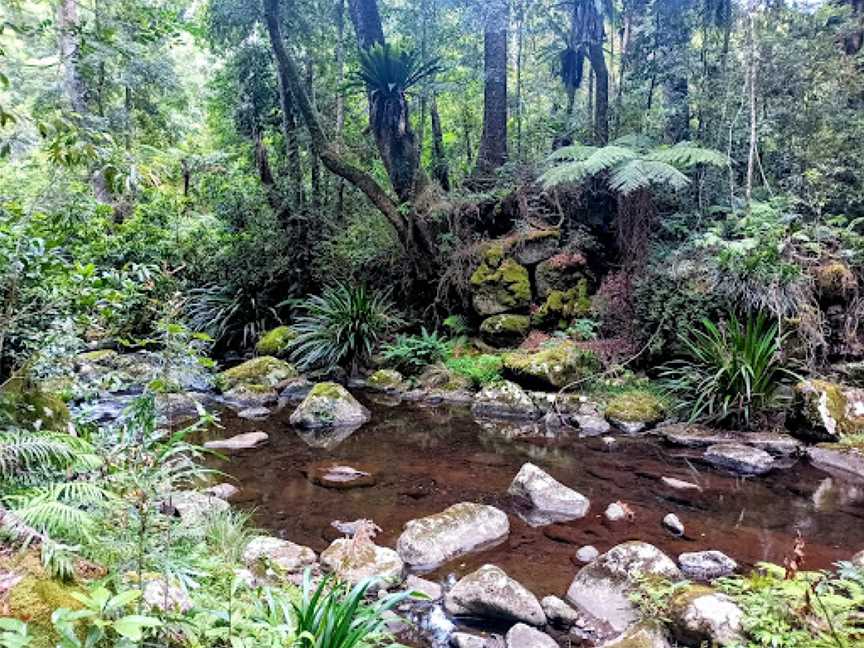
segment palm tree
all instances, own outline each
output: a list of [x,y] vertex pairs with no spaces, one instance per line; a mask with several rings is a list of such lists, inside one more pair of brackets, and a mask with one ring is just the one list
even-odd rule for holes
[[724,167],[728,165],[728,157],[719,151],[699,146],[691,142],[681,142],[673,146],[655,146],[645,138],[637,136],[624,136],[605,146],[572,145],[558,149],[550,156],[551,166],[539,179],[546,188],[567,184],[582,184],[594,178],[602,178],[607,188],[617,199],[617,223],[619,247],[624,257],[631,262],[641,260],[656,211],[653,198],[655,191],[665,189],[676,191],[688,187],[691,181],[686,172],[700,166]]

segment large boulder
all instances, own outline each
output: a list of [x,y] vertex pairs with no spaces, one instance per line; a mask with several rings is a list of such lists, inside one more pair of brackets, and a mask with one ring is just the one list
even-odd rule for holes
[[268,388],[275,391],[276,386],[287,379],[298,377],[298,372],[294,366],[277,358],[266,355],[254,358],[220,373],[216,378],[217,385],[224,393],[239,387],[257,386]]
[[518,345],[527,335],[531,325],[531,320],[530,316],[508,313],[491,316],[483,320],[479,328],[480,335],[484,342],[496,347],[509,347]]
[[247,567],[254,572],[261,573],[272,571],[278,574],[292,574],[301,572],[316,562],[316,554],[311,548],[270,536],[257,536],[250,540],[244,549],[242,558]]
[[864,429],[864,423],[861,418],[852,414],[849,410],[849,401],[841,386],[824,380],[811,379],[802,382],[795,386],[795,397],[792,414],[788,420],[790,427],[795,434],[809,441],[836,441],[848,434],[852,434]]
[[292,425],[304,428],[312,428],[354,426],[367,422],[371,417],[370,412],[361,404],[341,385],[331,382],[322,382],[315,385],[306,397],[291,415],[289,420]]
[[355,539],[341,538],[334,541],[320,556],[322,566],[327,570],[336,574],[339,579],[352,584],[356,584],[366,578],[377,579],[378,586],[392,587],[402,583],[404,572],[404,564],[396,551],[367,542],[359,542]]
[[539,602],[535,596],[518,582],[512,579],[497,566],[487,564],[458,581],[445,596],[445,609],[451,614],[459,616],[476,616],[509,621],[522,622],[538,626],[546,625],[546,617]]
[[714,444],[705,450],[704,457],[707,462],[721,468],[743,475],[760,475],[768,472],[774,467],[774,460],[772,456],[763,450],[737,443]]
[[564,291],[578,285],[589,278],[589,273],[585,256],[580,253],[562,252],[538,264],[535,271],[535,280],[538,296],[542,299],[546,299],[553,290]]
[[581,568],[571,583],[566,596],[567,602],[597,619],[605,619],[615,632],[622,632],[638,620],[638,612],[630,598],[638,575],[655,575],[671,579],[681,579],[681,573],[673,561],[657,547],[643,542],[632,541],[617,545],[591,563]]
[[535,265],[553,256],[558,248],[560,237],[560,229],[532,229],[525,231],[521,231],[507,237],[500,242],[519,263],[526,265]]
[[527,523],[533,526],[542,526],[555,522],[563,522],[582,518],[586,515],[590,505],[588,499],[576,491],[567,487],[532,463],[524,463],[508,489],[509,494],[528,500],[531,508],[525,515]]
[[121,354],[109,349],[102,349],[79,354],[73,361],[80,381],[90,386],[109,391],[125,390],[131,388],[140,388],[157,379],[164,383],[164,387],[172,391],[207,391],[212,385],[212,376],[209,370],[200,363],[191,355],[166,363],[163,355],[149,351],[139,351]]
[[557,642],[548,635],[536,629],[522,623],[518,623],[511,628],[506,634],[505,639],[507,648],[558,648]]
[[518,385],[509,381],[501,381],[487,386],[476,395],[472,407],[472,413],[476,416],[482,418],[511,419],[535,419],[539,417],[541,412],[528,394]]
[[280,357],[284,355],[288,352],[290,343],[297,337],[297,333],[293,329],[288,326],[280,326],[263,333],[256,344],[255,351],[262,356],[275,356]]
[[704,646],[738,646],[744,642],[742,631],[743,612],[730,597],[717,592],[706,586],[692,585],[682,592],[675,595],[669,605],[673,638],[680,644],[697,648]]
[[584,379],[596,373],[601,367],[595,353],[580,348],[571,341],[549,342],[535,351],[523,351],[508,353],[503,356],[504,368],[506,373],[512,380],[530,387],[535,387],[559,389],[575,381]]
[[491,506],[463,501],[450,507],[440,513],[409,521],[405,527],[397,542],[397,550],[404,563],[417,570],[430,570],[466,553],[491,547],[505,540],[509,533],[509,521],[505,513]]
[[483,261],[470,278],[473,295],[472,300],[476,312],[484,317],[512,311],[526,311],[531,304],[531,289],[529,275],[526,268],[511,258],[505,258],[503,245],[493,245],[485,252]]

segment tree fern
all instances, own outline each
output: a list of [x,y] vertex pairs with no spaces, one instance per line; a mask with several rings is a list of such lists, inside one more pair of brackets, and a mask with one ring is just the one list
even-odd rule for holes
[[43,474],[47,471],[68,469],[80,460],[91,461],[93,456],[91,447],[84,442],[68,435],[61,434],[26,432],[18,430],[0,431],[0,480],[8,480],[28,476],[27,473],[36,473]]

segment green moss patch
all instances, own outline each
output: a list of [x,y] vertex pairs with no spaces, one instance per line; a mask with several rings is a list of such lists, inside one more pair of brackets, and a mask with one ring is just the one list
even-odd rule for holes
[[241,385],[248,387],[252,385],[264,385],[270,389],[282,381],[299,375],[295,367],[288,363],[271,356],[262,356],[250,360],[217,375],[217,384],[222,391],[227,391]]
[[611,397],[606,404],[606,417],[625,422],[656,422],[663,418],[665,411],[665,406],[662,400],[655,394],[647,390],[632,390]]
[[565,329],[574,319],[583,318],[590,313],[591,303],[587,293],[587,280],[583,278],[578,282],[577,286],[566,291],[552,290],[546,300],[532,317],[532,323],[539,328],[549,329],[554,328]]
[[571,341],[549,342],[533,352],[515,352],[504,354],[503,359],[505,371],[515,382],[529,386],[537,386],[558,389],[570,383],[588,378],[600,369],[599,361],[593,352],[579,348]]
[[298,336],[295,331],[288,326],[280,326],[264,333],[257,343],[255,349],[257,354],[264,356],[282,356],[287,352],[290,342]]
[[492,316],[484,320],[480,327],[480,333],[483,340],[492,345],[502,347],[516,345],[526,336],[530,328],[531,320],[529,316],[513,314],[501,314]]

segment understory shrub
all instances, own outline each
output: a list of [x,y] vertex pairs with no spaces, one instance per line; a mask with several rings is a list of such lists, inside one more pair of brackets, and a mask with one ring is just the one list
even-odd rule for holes
[[388,294],[371,291],[363,285],[339,284],[324,290],[321,295],[308,297],[300,306],[304,314],[296,318],[292,326],[297,335],[290,343],[290,356],[302,371],[313,368],[331,370],[338,366],[350,366],[354,371],[359,364],[368,360],[381,338],[402,322]]
[[444,360],[448,356],[450,348],[448,342],[434,331],[428,332],[424,326],[419,335],[398,335],[394,342],[384,345],[382,351],[384,359],[396,369],[409,374],[415,373],[424,367]]
[[690,421],[701,420],[750,426],[754,416],[778,404],[775,396],[778,388],[785,380],[794,378],[795,374],[783,366],[780,354],[783,337],[779,332],[777,324],[760,315],[741,322],[733,313],[725,322],[718,325],[707,319],[702,320],[701,329],[681,333],[680,341],[684,351],[683,357],[670,361],[661,367],[660,377],[688,410]]
[[502,376],[503,362],[500,356],[489,354],[482,354],[452,358],[446,362],[446,366],[455,373],[469,379],[475,387],[481,387],[500,380]]

